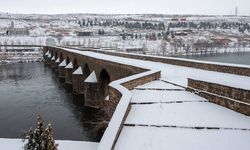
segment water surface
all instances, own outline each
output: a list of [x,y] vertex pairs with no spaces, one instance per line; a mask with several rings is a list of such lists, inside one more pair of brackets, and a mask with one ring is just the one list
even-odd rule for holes
[[65,85],[60,83],[51,69],[51,68],[44,67],[43,63],[26,63],[22,64],[16,64],[0,65],[0,138],[20,138],[20,136],[32,126],[34,127],[36,119],[36,114],[41,113],[43,116],[46,123],[52,123],[55,139],[68,140],[98,141],[100,138],[93,130],[89,123],[93,117],[93,113],[83,108],[82,103],[79,99],[74,99],[71,93],[65,90]]
[[236,53],[228,53],[218,54],[204,55],[198,56],[200,55],[186,56],[179,56],[182,58],[192,59],[199,60],[209,61],[216,62],[230,63],[237,64],[241,64],[250,65],[250,52],[240,52]]

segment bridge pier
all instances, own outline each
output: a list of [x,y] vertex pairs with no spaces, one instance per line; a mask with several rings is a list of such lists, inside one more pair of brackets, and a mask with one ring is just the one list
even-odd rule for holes
[[53,71],[55,69],[56,65],[55,60],[55,56],[53,56],[50,61],[50,64],[52,65],[50,65]]
[[85,102],[84,105],[88,107],[95,108],[101,108],[99,107],[103,106],[100,100],[98,100],[98,96],[97,83],[84,83],[84,98]]
[[44,56],[44,65],[46,66],[50,66],[51,62],[50,57],[51,59],[51,53],[48,51],[47,51]]
[[73,66],[71,61],[65,68],[65,82],[68,87],[72,90],[72,80]]
[[56,75],[58,75],[59,66],[60,62],[60,58],[57,58],[55,62],[55,66],[54,70]]
[[104,100],[103,102],[100,98],[99,100],[99,92],[98,87],[99,87],[96,76],[95,71],[93,71],[84,82],[84,94],[85,106],[95,108],[99,108],[103,106],[104,104]]
[[72,80],[73,94],[82,95],[84,95],[84,78],[83,74],[82,69],[80,66],[78,69],[73,72],[72,76]]
[[65,76],[66,72],[65,74],[66,70],[65,68],[66,64],[66,60],[63,60],[58,66],[58,73],[59,81],[61,82],[65,82]]

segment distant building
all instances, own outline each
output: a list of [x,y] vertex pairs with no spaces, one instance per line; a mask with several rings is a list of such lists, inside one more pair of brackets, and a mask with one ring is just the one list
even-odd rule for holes
[[175,18],[171,18],[171,21],[174,22],[186,22],[188,20],[185,18],[181,18],[177,17]]
[[29,35],[29,30],[25,28],[11,28],[6,31],[6,35],[12,36],[13,35],[17,35],[21,36],[25,35]]
[[90,31],[78,31],[77,34],[77,36],[93,36],[94,34],[94,32]]
[[126,48],[126,51],[129,52],[143,52],[143,48]]
[[21,36],[25,35],[29,35],[29,29],[25,28],[15,28],[14,23],[12,20],[10,28],[8,30],[7,28],[6,35],[11,36],[12,36],[15,35],[13,36],[17,35]]
[[175,22],[179,21],[178,18],[173,18],[170,20],[174,22],[177,21]]
[[180,21],[182,22],[186,22],[188,20],[185,18],[181,18]]
[[177,36],[187,36],[189,34],[187,32],[181,31],[176,31],[175,34]]
[[176,30],[175,29],[174,34],[177,36],[189,36],[187,35],[193,33],[194,32],[190,29],[184,29],[178,30],[180,29]]

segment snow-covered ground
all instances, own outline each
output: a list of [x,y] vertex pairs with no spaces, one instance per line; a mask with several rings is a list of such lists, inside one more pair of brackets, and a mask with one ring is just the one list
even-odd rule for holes
[[[187,15],[183,16],[169,15],[145,15],[141,14],[135,15],[117,15],[95,14],[72,14],[50,15],[14,14],[0,13],[0,45],[17,43],[20,44],[36,44],[45,45],[47,38],[53,39],[57,45],[65,46],[66,45],[78,45],[88,47],[107,47],[119,50],[125,51],[126,49],[137,48],[143,49],[145,53],[153,55],[175,55],[200,54],[202,50],[211,53],[210,51],[219,52],[249,51],[250,39],[250,31],[246,29],[243,33],[238,30],[245,25],[250,23],[250,17],[244,16],[217,16]],[[214,24],[219,24],[217,28],[202,28],[199,24],[197,28],[193,28],[188,25],[184,27],[180,26],[172,26],[169,28],[169,32],[181,32],[187,30],[193,31],[187,34],[189,35],[179,35],[172,38],[169,34],[167,40],[163,40],[163,33],[166,33],[170,24],[179,24],[171,19],[179,19],[181,18],[186,18],[185,24],[207,22]],[[162,23],[165,25],[165,29],[160,30],[156,29],[146,29],[130,28],[126,27],[126,23],[136,23],[134,22],[143,23],[147,22],[153,24]],[[30,40],[28,36],[6,36],[6,32],[11,26],[13,21],[14,27],[17,28],[29,29]],[[94,36],[89,36],[85,37],[76,35],[80,31],[89,31],[93,32]],[[243,24],[240,26],[236,26],[228,28],[223,28],[224,23],[231,23]],[[145,38],[149,35],[153,33],[156,35],[156,39]],[[98,30],[104,30],[106,34],[102,35],[98,34]],[[125,33],[128,34],[125,40],[123,40],[121,34]],[[103,25],[104,21],[107,24]],[[142,53],[141,51],[135,53]],[[158,36],[159,33],[162,36]],[[209,45],[207,49],[207,44]]]
[[[58,149],[61,150],[96,150],[98,145],[98,143],[93,142],[75,141],[57,140],[54,142],[57,144],[59,144]],[[23,150],[24,142],[23,143],[22,139],[12,139],[0,138],[0,149],[3,150]]]
[[122,131],[121,135],[115,148],[117,150],[164,150],[168,149],[173,150],[238,150],[236,149],[245,150],[249,150],[249,140],[250,136],[249,132],[235,130],[229,131],[231,130],[195,130],[191,129],[171,128],[146,127],[131,127],[125,126]]
[[205,99],[194,94],[180,89],[171,84],[166,83],[162,81],[156,81],[140,86],[139,90],[135,88],[132,92],[132,107],[129,113],[115,147],[116,150],[137,150],[141,149],[146,150],[163,150],[167,149],[176,150],[185,150],[189,149],[196,150],[209,150],[213,149],[228,150],[236,150],[234,149],[248,150],[250,145],[249,141],[250,135],[250,117],[238,113],[215,104],[210,103]]

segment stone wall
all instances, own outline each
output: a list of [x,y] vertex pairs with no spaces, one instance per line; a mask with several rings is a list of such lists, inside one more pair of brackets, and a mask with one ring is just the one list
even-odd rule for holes
[[[148,71],[148,70],[134,66],[124,64],[120,64],[116,62],[109,61],[95,58],[79,54],[76,52],[69,51],[62,49],[64,48],[56,47],[51,47],[47,46],[45,47],[44,48],[44,54],[49,50],[51,54],[51,55],[56,57],[55,59],[63,57],[60,61],[68,59],[69,61],[73,63],[77,60],[78,67],[82,67],[83,73],[85,72],[84,67],[87,63],[88,64],[90,71],[90,72],[95,71],[97,76],[97,80],[98,80],[96,87],[88,86],[88,84],[81,86],[81,87],[85,89],[77,89],[77,91],[85,91],[84,97],[85,96],[92,100],[87,102],[86,98],[85,99],[85,105],[91,106],[94,105],[98,104],[98,107],[103,104],[107,107],[112,108],[109,110],[113,113],[122,95],[121,95],[118,90],[111,87],[107,87],[109,88],[109,101],[103,101],[98,97],[95,96],[100,92],[97,84],[101,84],[101,82],[99,82],[100,72],[104,69],[106,70],[110,77],[111,82],[116,80],[137,74]],[[130,81],[126,82],[121,86],[123,86],[130,90],[137,86],[151,81],[159,78],[160,77],[160,73],[154,75],[142,77],[138,79],[134,79]],[[73,79],[68,79],[68,77],[73,77],[66,74],[70,74],[66,71],[67,70],[60,67],[56,67],[59,68],[59,77],[63,78],[63,76],[66,80],[66,82],[73,81],[75,81],[70,83],[78,83]],[[49,63],[53,61],[47,61],[47,57],[45,63]],[[74,89],[80,86],[73,86]],[[90,88],[93,90],[88,90]],[[70,71],[73,72],[74,70]],[[92,92],[94,91],[95,93]]]
[[[129,90],[131,90],[140,85],[142,85],[158,79],[159,79],[161,75],[160,71],[149,75],[143,76],[139,78],[132,79],[128,81],[121,84],[123,86]],[[122,93],[118,90],[112,87],[109,87],[109,101],[106,101],[106,103],[110,106],[112,106],[112,108],[115,108],[111,111],[115,112],[114,111],[122,96]]]
[[210,63],[206,62],[196,61],[185,59],[176,58],[164,57],[150,56],[146,55],[132,54],[117,52],[106,51],[102,50],[90,49],[88,50],[106,54],[117,56],[121,56],[122,57],[138,59],[151,61],[160,62],[168,64],[177,65],[181,66],[194,68],[207,70],[220,72],[227,73],[235,74],[239,75],[250,76],[250,67],[247,67],[243,65],[237,65],[239,66],[226,64],[218,63]]
[[[121,92],[118,88],[111,86],[110,85],[109,96],[109,101],[105,101],[108,106],[113,106],[114,109],[110,109],[112,114],[114,111],[114,116],[117,116],[118,113],[122,118],[120,119],[116,117],[112,117],[111,122],[106,130],[104,134],[104,136],[99,144],[98,149],[99,150],[113,150],[121,132],[124,123],[126,119],[131,107],[130,102],[131,98],[130,91],[127,91],[133,89],[134,87],[145,84],[152,81],[159,79],[161,75],[160,71],[147,71],[148,74],[141,73],[139,77],[133,76],[131,76],[131,79],[127,79],[127,80],[119,84],[119,86],[123,86],[124,87],[128,90],[122,91]],[[119,109],[115,111],[116,105],[120,105]],[[118,81],[113,81],[116,82]],[[111,133],[116,133],[114,134]]]
[[156,71],[156,73],[145,76],[131,80],[122,84],[122,86],[126,87],[128,90],[131,90],[140,85],[143,85],[152,81],[159,79],[161,76],[161,74],[159,70],[157,73]]
[[250,91],[248,90],[240,89],[213,83],[191,79],[188,79],[188,86],[189,90],[194,91],[195,91],[201,96],[207,99],[211,102],[222,106],[233,110],[240,113],[250,116]]
[[129,76],[131,75],[140,73],[146,71],[146,69],[141,68],[133,66],[105,60],[99,59],[98,59],[91,57],[72,52],[66,51],[61,48],[57,47],[50,47],[46,46],[45,48],[44,46],[44,51],[50,50],[53,55],[57,54],[57,57],[60,57],[61,54],[64,60],[65,59],[69,58],[69,61],[73,63],[76,59],[78,65],[81,66],[83,71],[84,71],[84,68],[83,68],[85,64],[88,64],[90,71],[90,72],[95,71],[97,76],[98,79],[101,72],[103,68],[104,69],[107,71],[110,76],[111,80],[112,81]]

